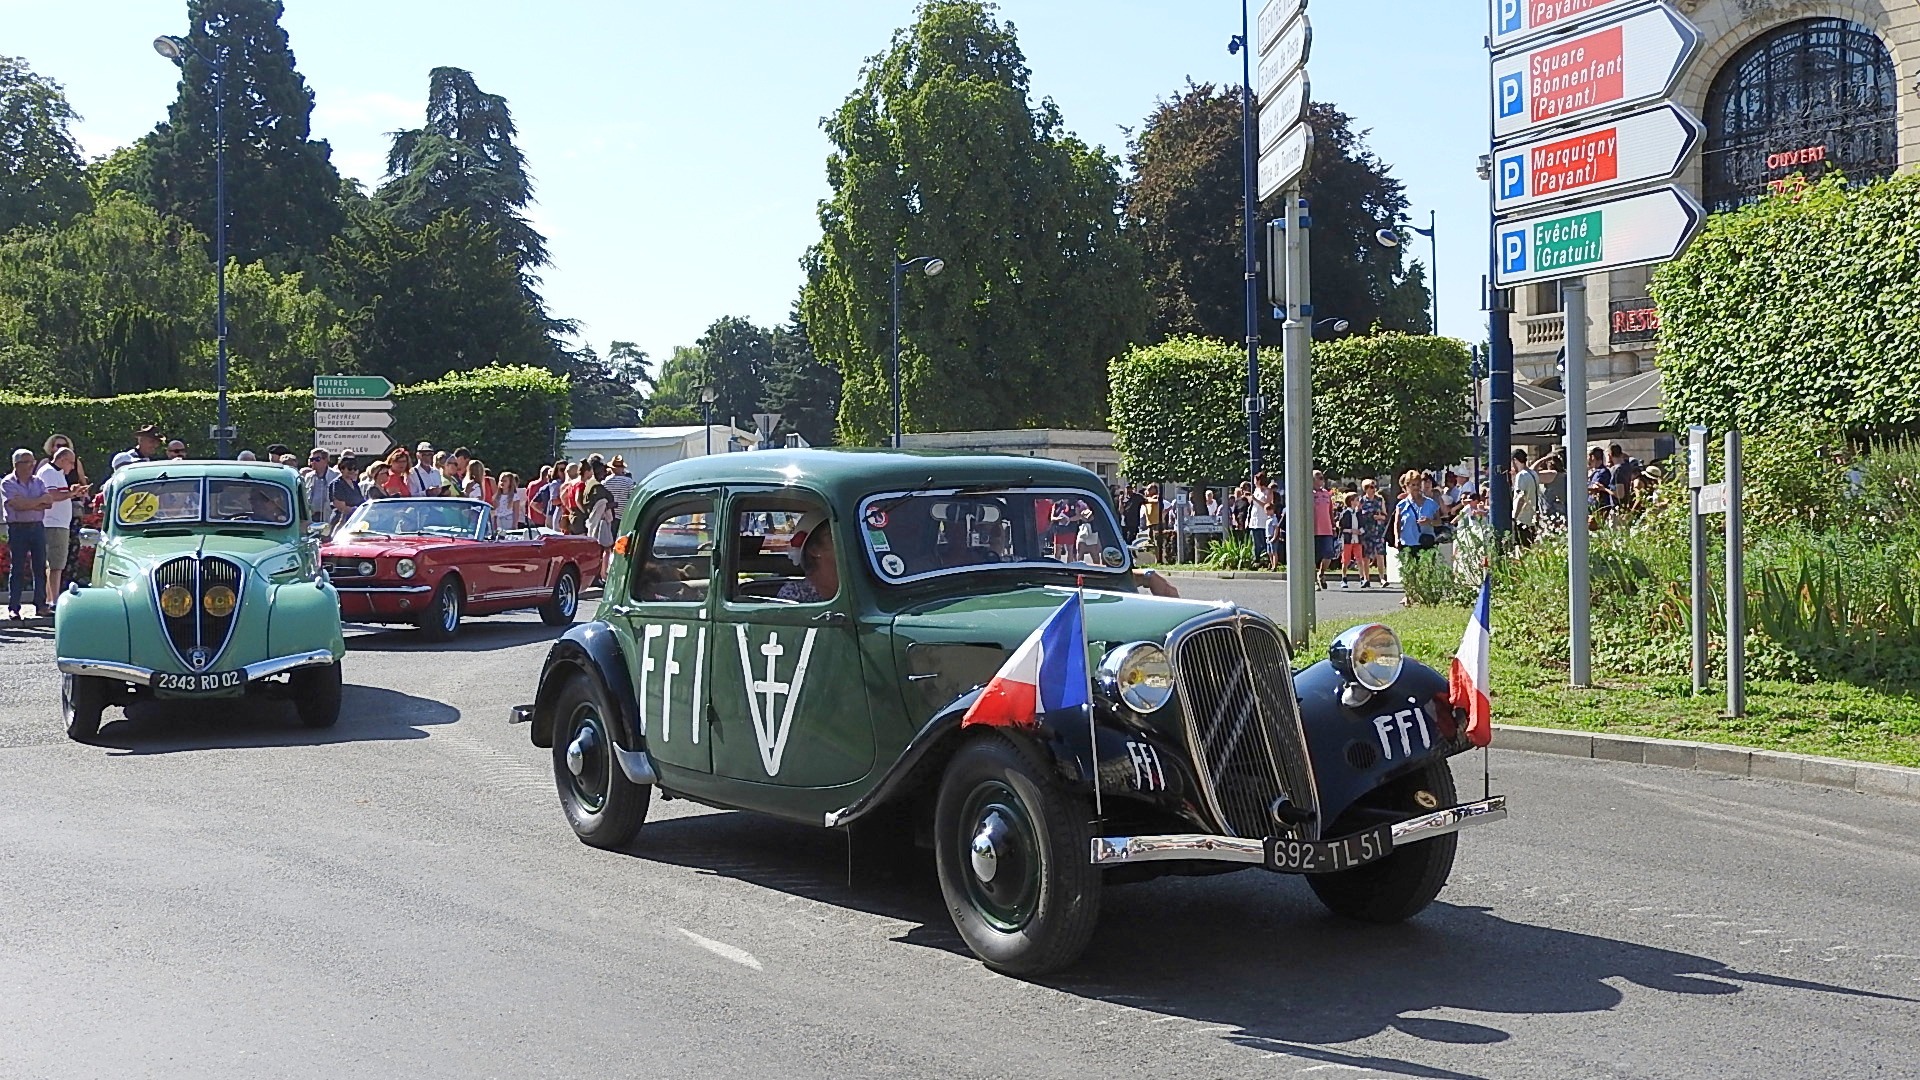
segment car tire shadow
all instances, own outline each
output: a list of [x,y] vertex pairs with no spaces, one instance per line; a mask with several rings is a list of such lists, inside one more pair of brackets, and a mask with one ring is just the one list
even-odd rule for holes
[[565,631],[566,627],[551,627],[539,622],[513,621],[487,622],[462,622],[458,634],[450,641],[436,641],[415,627],[384,624],[345,624],[348,628],[363,631],[349,635],[346,640],[349,652],[485,652],[505,650],[556,638]]
[[292,701],[238,699],[150,702],[135,705],[118,715],[110,709],[98,735],[87,743],[116,752],[109,756],[136,756],[218,749],[256,748],[420,739],[427,737],[426,728],[456,723],[461,712],[443,703],[384,688],[350,685],[344,686],[340,718],[332,728],[302,727]]

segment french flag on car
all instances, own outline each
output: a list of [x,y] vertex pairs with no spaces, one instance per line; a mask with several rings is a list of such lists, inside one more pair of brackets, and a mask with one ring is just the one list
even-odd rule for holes
[[1077,591],[1018,647],[986,686],[962,719],[962,726],[1034,727],[1040,714],[1087,708],[1091,702],[1082,598]]
[[1475,747],[1489,746],[1492,735],[1489,691],[1490,611],[1490,577],[1485,577],[1459,649],[1451,664],[1449,698],[1452,705],[1467,712],[1466,735]]

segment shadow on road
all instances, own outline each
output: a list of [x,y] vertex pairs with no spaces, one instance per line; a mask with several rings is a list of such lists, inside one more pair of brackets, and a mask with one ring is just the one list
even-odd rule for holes
[[[1038,981],[1064,993],[1233,1028],[1221,1037],[1241,1045],[1332,1065],[1412,1076],[1459,1080],[1469,1075],[1413,1062],[1339,1050],[1340,1045],[1395,1029],[1417,1039],[1446,1044],[1497,1044],[1511,1037],[1498,1026],[1417,1014],[1443,1009],[1498,1014],[1602,1013],[1619,1006],[1626,994],[1616,983],[1687,997],[1737,995],[1756,985],[1863,999],[1908,1000],[1870,991],[1741,970],[1710,957],[1504,919],[1485,908],[1437,903],[1411,923],[1388,927],[1355,924],[1326,914],[1302,884],[1255,870],[1221,877],[1165,880],[1107,889],[1101,926],[1083,961],[1065,973]],[[725,813],[654,821],[645,826],[630,855],[678,865],[917,925],[899,941],[966,955],[944,909],[929,857],[906,860],[892,876],[874,873],[876,859],[855,857],[858,885],[849,885],[848,836],[747,813]]]
[[213,749],[299,746],[354,742],[389,741],[426,738],[424,728],[452,724],[461,717],[458,710],[446,704],[382,688],[349,685],[344,688],[340,720],[332,728],[310,729],[300,725],[291,702],[268,700],[211,700],[204,702],[147,702],[120,713],[109,709],[107,721],[91,744],[119,751],[111,756],[149,755]]
[[556,639],[566,627],[549,627],[542,623],[521,621],[463,621],[457,636],[451,642],[435,642],[417,628],[369,624],[346,624],[350,627],[369,631],[351,635],[346,639],[349,652],[483,652],[501,650]]

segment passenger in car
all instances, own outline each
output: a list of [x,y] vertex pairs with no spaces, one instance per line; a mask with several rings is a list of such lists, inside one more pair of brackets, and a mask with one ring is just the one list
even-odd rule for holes
[[830,525],[822,512],[811,511],[802,517],[795,531],[791,555],[804,571],[805,578],[790,582],[776,593],[779,599],[800,603],[817,603],[832,599],[838,592],[838,569]]

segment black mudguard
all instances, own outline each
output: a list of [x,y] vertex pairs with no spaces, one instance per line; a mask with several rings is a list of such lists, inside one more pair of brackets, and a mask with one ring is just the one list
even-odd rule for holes
[[1449,681],[1432,668],[1408,659],[1394,685],[1353,707],[1340,700],[1345,679],[1324,660],[1295,675],[1295,684],[1309,753],[1317,783],[1323,831],[1372,791],[1433,761],[1471,749],[1447,699]]
[[622,749],[646,751],[645,739],[639,735],[637,700],[617,637],[607,623],[596,621],[572,625],[551,647],[544,663],[532,715],[530,737],[535,746],[550,748],[553,744],[553,701],[563,680],[578,671],[599,681],[616,712],[614,736]]

